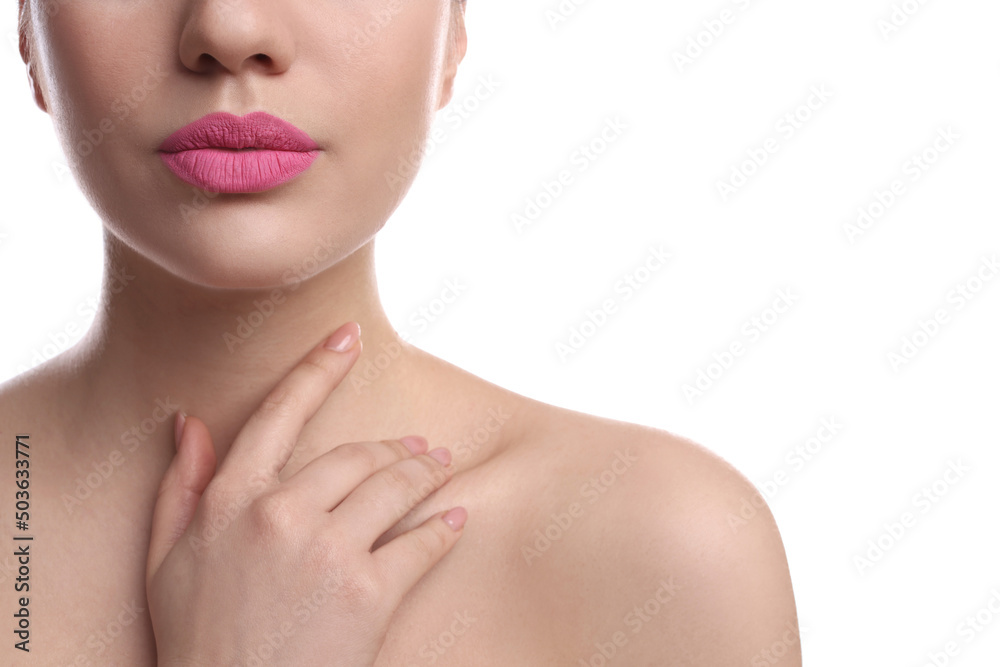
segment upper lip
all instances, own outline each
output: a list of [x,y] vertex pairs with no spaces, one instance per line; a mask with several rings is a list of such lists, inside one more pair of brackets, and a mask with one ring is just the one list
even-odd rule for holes
[[249,148],[305,152],[317,150],[318,146],[306,133],[290,123],[263,111],[256,111],[241,117],[227,112],[218,112],[206,115],[171,134],[161,145],[159,150],[168,153],[208,148],[245,149]]

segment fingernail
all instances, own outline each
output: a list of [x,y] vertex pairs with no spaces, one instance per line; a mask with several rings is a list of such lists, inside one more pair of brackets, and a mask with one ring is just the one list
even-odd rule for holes
[[442,517],[444,521],[452,530],[457,531],[461,529],[465,523],[467,518],[467,511],[462,507],[455,507],[444,514]]
[[350,349],[360,336],[360,325],[356,322],[348,322],[342,326],[331,335],[324,345],[328,349],[341,353]]
[[437,448],[427,453],[429,455],[443,465],[448,465],[452,458],[449,450],[445,448]]
[[175,425],[174,429],[175,441],[175,449],[178,449],[183,436],[183,432],[186,421],[186,414],[182,411],[177,411],[175,418]]
[[426,451],[428,444],[427,440],[420,436],[405,436],[399,440],[415,455]]

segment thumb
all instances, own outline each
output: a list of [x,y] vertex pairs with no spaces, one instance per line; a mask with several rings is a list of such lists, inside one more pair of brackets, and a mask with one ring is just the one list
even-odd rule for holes
[[179,538],[184,534],[194,515],[203,492],[216,473],[216,457],[210,433],[203,421],[193,417],[185,417],[179,411],[175,420],[175,438],[177,442],[177,451],[161,482],[153,514],[150,543],[147,560],[147,583],[151,580]]

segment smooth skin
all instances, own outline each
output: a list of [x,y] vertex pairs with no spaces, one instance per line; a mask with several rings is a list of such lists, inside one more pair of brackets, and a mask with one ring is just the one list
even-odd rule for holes
[[[156,665],[159,650],[145,584],[158,490],[176,455],[171,415],[184,410],[202,449],[179,450],[207,454],[208,437],[221,473],[252,415],[322,339],[349,321],[359,323],[364,344],[350,371],[303,426],[274,485],[277,489],[322,457],[325,471],[348,460],[325,456],[342,448],[418,435],[453,452],[450,478],[375,541],[373,552],[456,506],[468,510],[461,537],[410,589],[385,592],[401,596],[374,664],[378,667],[599,664],[609,650],[620,665],[801,665],[798,622],[788,563],[774,518],[752,484],[729,464],[696,443],[658,429],[596,417],[535,401],[485,381],[402,340],[382,308],[375,277],[374,239],[410,188],[416,169],[408,160],[426,139],[436,112],[448,103],[467,44],[463,5],[453,0],[175,0],[130,2],[27,0],[20,44],[34,101],[50,117],[74,176],[103,223],[106,257],[100,304],[86,337],[58,357],[0,386],[0,439],[31,433],[33,534],[31,662],[55,665]],[[166,169],[155,150],[166,136],[206,113],[260,111],[280,116],[311,134],[322,150],[310,169],[292,181],[267,193],[210,196],[195,191]],[[225,638],[242,615],[288,616],[267,595],[284,595],[266,576],[229,601],[227,616],[194,625],[202,642],[218,623]],[[262,554],[280,571],[304,553],[300,544]],[[219,576],[266,565],[231,552]],[[266,322],[240,337],[237,321],[270,309]],[[324,608],[301,598],[291,612],[296,623]],[[0,646],[0,664],[30,664],[7,642]],[[7,586],[19,567],[11,555],[2,555],[0,577]],[[179,624],[166,605],[156,627]],[[0,538],[10,544],[12,525],[0,521]],[[483,351],[515,356],[515,349]]]
[[[216,472],[214,443],[203,421],[179,414],[176,430],[178,451],[162,482],[154,512],[147,568],[147,593],[160,667],[206,667],[247,663],[255,656],[273,667],[329,664],[328,656],[337,656],[337,665],[371,667],[381,650],[391,617],[405,594],[457,542],[466,514],[464,507],[437,515],[372,551],[373,544],[430,493],[441,487],[450,478],[450,453],[441,447],[428,456],[424,439],[347,444],[319,456],[282,483],[277,476],[287,463],[303,427],[346,376],[361,351],[356,323],[347,323],[350,347],[340,352],[319,345],[275,387],[240,432],[221,468]],[[318,599],[317,611],[302,622],[292,611],[301,599]],[[276,634],[284,638],[278,650],[270,651],[264,638]]]

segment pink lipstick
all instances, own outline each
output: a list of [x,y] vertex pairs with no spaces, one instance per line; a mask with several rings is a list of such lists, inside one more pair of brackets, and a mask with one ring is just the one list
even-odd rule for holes
[[319,147],[306,133],[288,122],[258,110],[241,117],[224,111],[209,114],[173,133],[159,147],[160,155],[168,168],[182,180],[209,192],[232,193],[250,193],[266,191],[290,180],[306,170],[319,155]]

